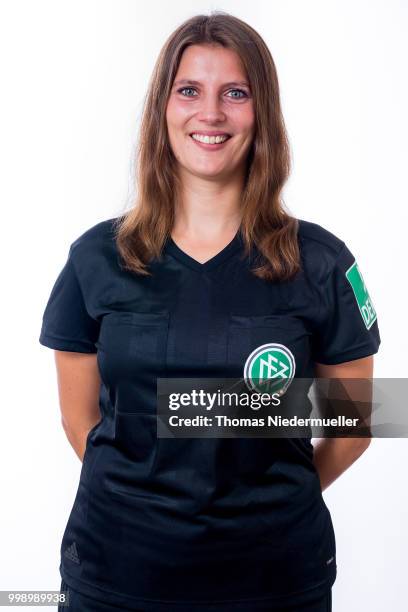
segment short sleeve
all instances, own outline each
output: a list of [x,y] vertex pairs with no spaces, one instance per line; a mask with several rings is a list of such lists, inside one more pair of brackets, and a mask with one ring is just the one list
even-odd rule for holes
[[375,354],[378,350],[381,342],[378,325],[377,314],[363,279],[361,271],[355,258],[344,243],[327,280],[321,292],[321,301],[318,323],[312,337],[312,357],[315,362],[331,365],[353,360]]
[[41,331],[38,342],[47,347],[58,350],[88,353],[97,353],[95,342],[98,340],[100,323],[89,315],[72,258],[72,245],[66,263],[56,279],[43,314]]

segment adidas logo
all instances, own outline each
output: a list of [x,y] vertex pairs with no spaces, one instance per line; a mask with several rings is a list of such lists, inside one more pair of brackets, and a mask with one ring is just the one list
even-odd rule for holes
[[75,542],[73,542],[71,546],[70,546],[65,550],[64,555],[66,557],[75,563],[79,564],[80,563],[80,559],[79,558],[78,553]]

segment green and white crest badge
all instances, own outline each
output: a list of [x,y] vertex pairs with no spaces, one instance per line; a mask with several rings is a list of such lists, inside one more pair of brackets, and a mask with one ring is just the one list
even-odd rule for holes
[[345,274],[353,290],[360,312],[365,324],[366,328],[369,329],[375,321],[377,317],[373,304],[369,295],[360,270],[355,260],[354,262],[348,269]]
[[258,346],[248,357],[244,366],[244,375],[245,381],[249,389],[262,393],[277,394],[282,395],[286,391],[294,376],[295,372],[295,359],[292,353],[285,345],[277,343],[269,343]]

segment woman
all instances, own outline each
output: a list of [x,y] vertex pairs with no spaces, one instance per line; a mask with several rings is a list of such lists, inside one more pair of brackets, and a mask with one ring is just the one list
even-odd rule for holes
[[71,244],[68,259],[53,288],[44,313],[40,342],[55,350],[63,425],[69,440],[83,463],[78,490],[61,545],[61,590],[68,590],[71,610],[161,610],[319,612],[331,610],[331,589],[336,577],[335,539],[330,515],[321,492],[361,455],[369,444],[365,439],[321,439],[314,449],[309,438],[158,438],[156,432],[157,378],[241,377],[250,355],[266,343],[269,358],[280,364],[287,354],[293,359],[291,371],[275,369],[274,377],[371,377],[380,339],[374,308],[366,319],[355,296],[366,290],[354,259],[344,242],[317,224],[293,218],[283,208],[280,193],[289,173],[289,148],[280,107],[278,81],[273,60],[263,40],[249,25],[230,15],[220,12],[190,18],[169,37],[161,52],[152,77],[143,116],[138,161],[137,204],[127,213],[94,225]]

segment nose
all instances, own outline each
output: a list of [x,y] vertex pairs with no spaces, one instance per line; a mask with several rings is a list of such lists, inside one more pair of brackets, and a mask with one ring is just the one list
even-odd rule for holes
[[202,99],[199,110],[197,116],[198,119],[209,123],[214,123],[224,121],[226,117],[224,110],[222,108],[222,102],[217,95],[207,95]]

